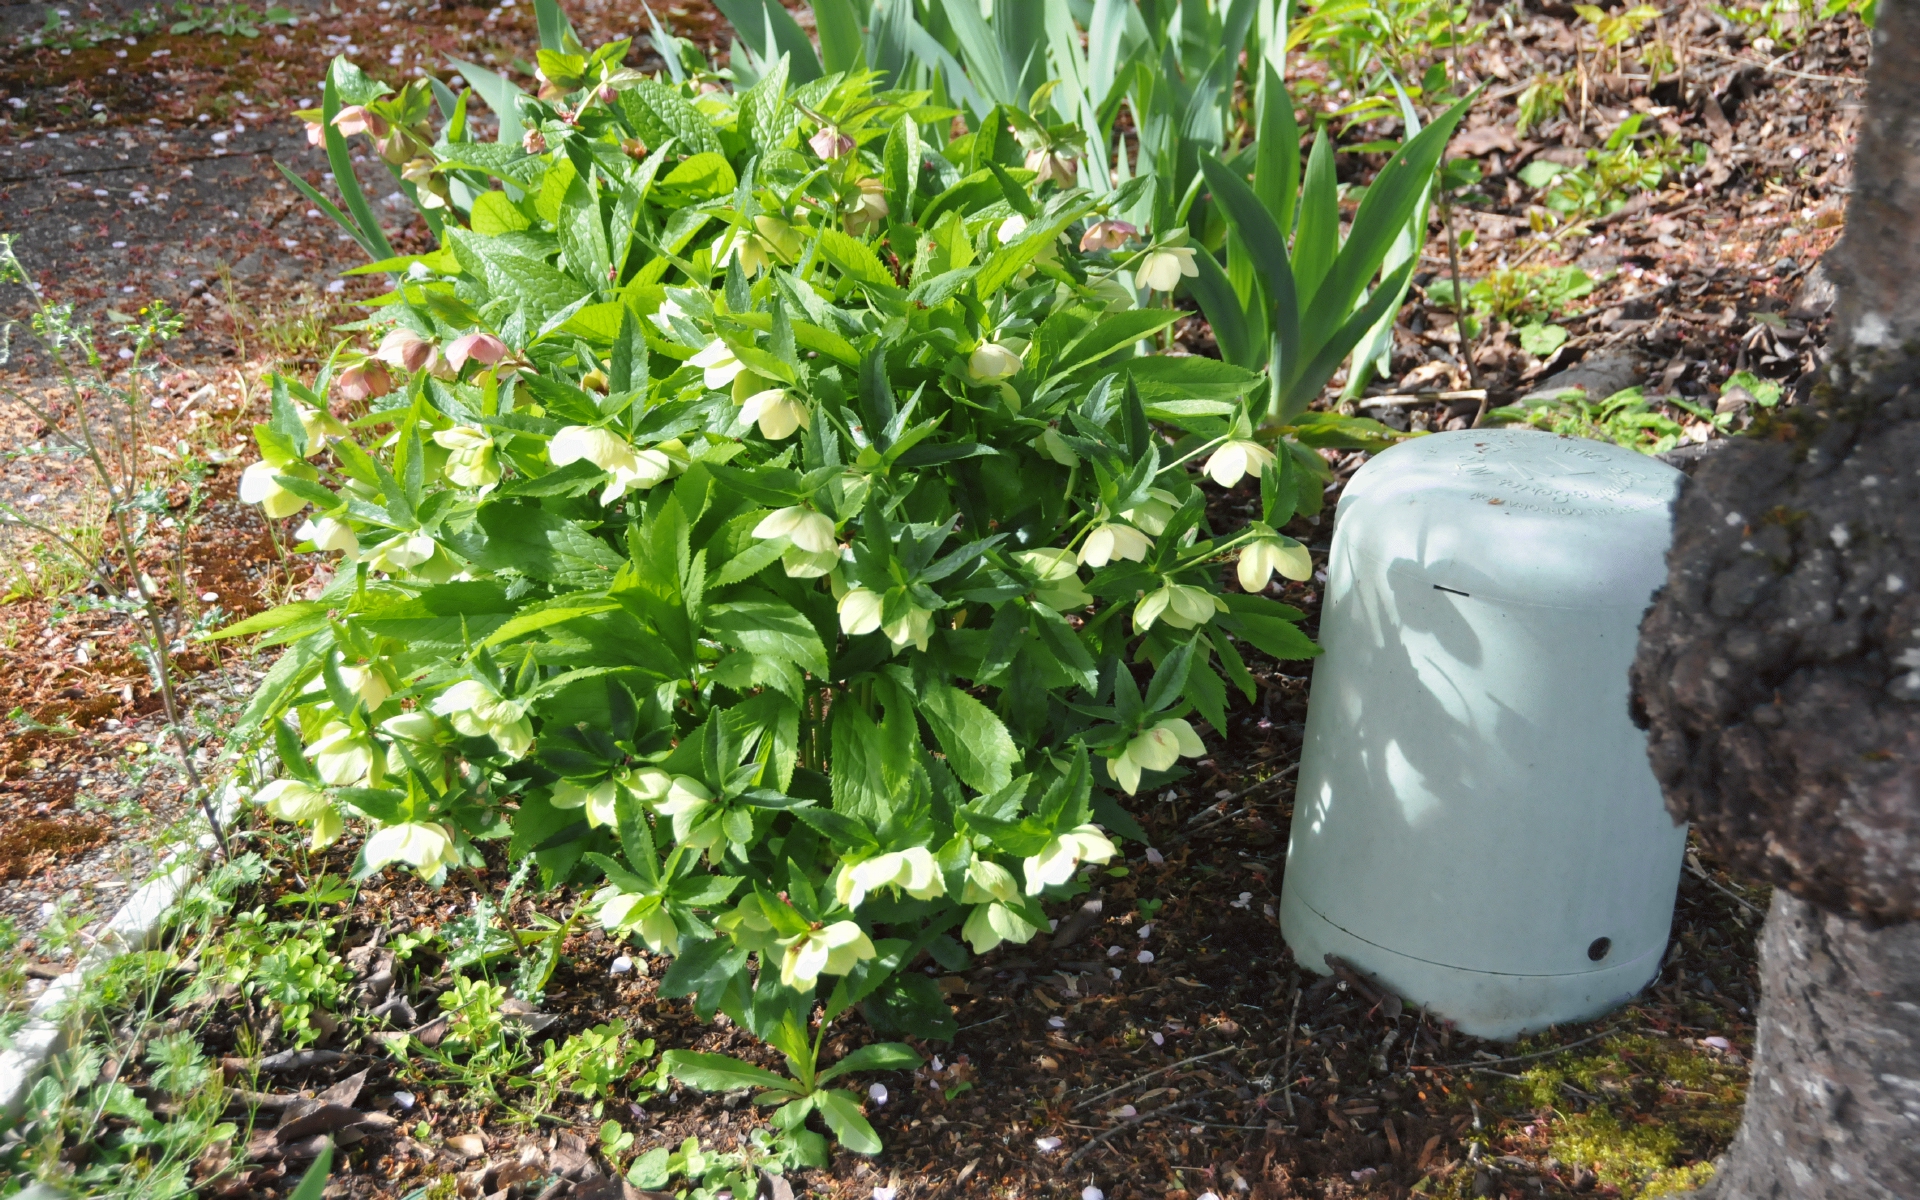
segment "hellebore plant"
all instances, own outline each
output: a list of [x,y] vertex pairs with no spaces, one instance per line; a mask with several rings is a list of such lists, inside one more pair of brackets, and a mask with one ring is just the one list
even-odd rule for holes
[[[1292,455],[1273,456],[1248,439],[1262,376],[1216,360],[1137,353],[1178,316],[1108,284],[1142,234],[1052,164],[1044,181],[1018,141],[941,142],[953,112],[855,69],[792,83],[778,63],[737,94],[621,72],[619,43],[588,55],[542,52],[550,96],[506,96],[502,144],[472,141],[459,96],[426,146],[442,245],[366,267],[396,281],[368,320],[311,384],[278,379],[273,419],[259,427],[261,503],[302,518],[307,549],[339,557],[327,592],[232,626],[285,647],[247,714],[273,740],[287,783],[262,804],[328,839],[365,830],[358,874],[403,866],[436,883],[482,862],[479,843],[496,839],[546,885],[592,888],[586,917],[674,959],[660,986],[780,1047],[792,1078],[673,1051],[662,1066],[695,1087],[760,1086],[784,1131],[825,1154],[812,1115],[851,1149],[879,1148],[856,1093],[825,1086],[841,1073],[919,1062],[888,1043],[815,1070],[825,1026],[855,1007],[876,1034],[951,1038],[953,1013],[920,963],[963,969],[973,954],[1030,938],[1141,830],[1122,797],[1182,777],[1204,726],[1225,734],[1228,687],[1255,697],[1249,653],[1291,660],[1317,654],[1293,610],[1260,594],[1274,570],[1296,567],[1279,529],[1320,486]],[[390,376],[352,431],[309,436],[300,418],[368,361]],[[1200,480],[1258,478],[1261,521],[1216,530]],[[327,89],[410,131],[404,105],[339,61]],[[1224,568],[1235,561],[1258,588],[1224,591]]]

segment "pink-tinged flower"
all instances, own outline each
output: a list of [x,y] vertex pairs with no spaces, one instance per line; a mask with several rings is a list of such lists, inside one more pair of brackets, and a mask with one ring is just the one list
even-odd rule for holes
[[603,83],[597,90],[597,96],[603,104],[612,105],[617,101],[618,91],[610,84]]
[[336,379],[334,390],[341,399],[350,402],[364,401],[384,396],[392,390],[392,381],[385,365],[377,359],[369,359],[347,369]]
[[1072,187],[1077,181],[1077,159],[1058,148],[1040,148],[1029,153],[1026,158],[1026,167],[1036,173],[1033,181],[1036,186],[1051,180],[1063,187]]
[[544,154],[548,149],[545,137],[539,129],[527,129],[524,134],[522,140],[522,146],[524,151],[529,154]]
[[853,152],[856,147],[856,143],[836,127],[827,124],[809,139],[809,145],[822,159],[835,160]]
[[383,338],[375,354],[375,358],[408,373],[431,367],[436,356],[434,343],[408,327],[398,326],[389,331]]
[[319,147],[324,145],[324,126],[317,122],[303,122],[308,142],[311,147]]
[[449,365],[457,374],[470,359],[486,366],[493,366],[507,355],[508,349],[504,342],[494,335],[479,331],[475,331],[462,336],[447,347],[446,356]]
[[1116,220],[1101,220],[1090,226],[1083,235],[1079,245],[1083,252],[1098,250],[1117,250],[1124,246],[1126,242],[1138,236],[1139,230],[1130,223]]
[[382,116],[362,105],[354,105],[341,109],[331,123],[346,137],[359,133],[367,133],[376,138],[385,137],[390,127],[388,121]]

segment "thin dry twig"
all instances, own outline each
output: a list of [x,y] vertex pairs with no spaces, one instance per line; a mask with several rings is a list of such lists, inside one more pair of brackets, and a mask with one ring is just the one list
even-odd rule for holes
[[1102,1100],[1118,1094],[1148,1080],[1187,1065],[1241,1049],[1236,1045],[1229,1045],[1204,1054],[1187,1058],[1173,1064],[1147,1072],[1126,1083],[1101,1093],[1077,1104],[1072,1111],[1076,1112]]
[[1199,1106],[1211,1092],[1204,1095],[1162,1106],[1150,1112],[1136,1115],[1093,1139],[1076,1151],[1068,1160],[1069,1167],[1116,1135],[1145,1123],[1176,1112]]

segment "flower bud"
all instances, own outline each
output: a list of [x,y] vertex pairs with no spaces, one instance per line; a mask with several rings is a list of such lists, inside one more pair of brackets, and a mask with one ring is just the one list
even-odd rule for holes
[[630,137],[621,140],[620,147],[622,152],[635,161],[643,160],[648,152],[646,144],[639,138]]
[[522,140],[522,147],[526,153],[536,155],[545,153],[548,148],[546,140],[542,132],[536,128],[525,130]]

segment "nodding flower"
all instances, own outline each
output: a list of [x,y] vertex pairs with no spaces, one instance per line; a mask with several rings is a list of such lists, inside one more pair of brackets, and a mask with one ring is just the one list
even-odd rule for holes
[[837,160],[853,152],[856,147],[855,141],[833,125],[825,125],[809,139],[809,145],[822,159]]
[[454,372],[459,372],[469,360],[477,361],[484,366],[494,366],[509,354],[508,346],[499,338],[483,331],[474,331],[461,336],[448,346],[446,353],[447,362]]
[[412,867],[425,880],[458,862],[451,833],[443,825],[432,822],[406,822],[387,826],[374,833],[367,841],[363,853],[368,869],[378,870],[397,861]]
[[548,148],[547,142],[542,132],[536,128],[525,130],[522,139],[522,147],[525,152],[532,155],[544,154]]
[[373,399],[386,395],[392,391],[392,379],[384,363],[377,359],[368,359],[347,368],[335,377],[333,390],[344,401],[355,402]]
[[366,133],[377,139],[383,137],[389,132],[391,125],[385,118],[363,105],[353,105],[340,109],[331,123],[345,136]]
[[1037,186],[1049,181],[1053,181],[1066,188],[1074,186],[1077,180],[1077,161],[1075,157],[1057,147],[1050,148],[1042,147],[1029,152],[1025,160],[1027,168],[1035,172],[1033,183]]
[[1106,250],[1110,251],[1120,249],[1129,241],[1139,236],[1139,230],[1128,222],[1110,219],[1094,222],[1084,233],[1079,244],[1081,251]]
[[396,326],[384,335],[375,353],[375,358],[409,373],[424,369],[431,369],[439,354],[434,343],[406,326]]
[[1193,247],[1162,247],[1145,253],[1135,267],[1136,278],[1140,285],[1150,290],[1171,293],[1183,277],[1197,277],[1199,273],[1194,257],[1196,252]]

